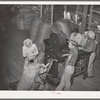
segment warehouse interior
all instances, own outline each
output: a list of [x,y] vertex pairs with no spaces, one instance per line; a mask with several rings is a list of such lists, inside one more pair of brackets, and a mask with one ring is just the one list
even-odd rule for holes
[[[76,75],[73,80],[72,86],[71,87],[71,91],[100,91],[100,84],[99,86],[100,80],[100,66],[99,68],[100,60],[100,10],[100,5],[0,5],[0,90],[16,90],[16,87],[23,73],[24,63],[24,59],[22,55],[22,53],[23,41],[28,38],[29,38],[34,42],[35,42],[39,50],[40,54],[44,54],[45,56],[46,40],[44,43],[44,40],[49,39],[51,35],[49,34],[53,33],[57,33],[60,31],[67,32],[65,31],[70,31],[76,27],[80,30],[82,34],[86,28],[95,32],[96,34],[96,39],[98,43],[96,53],[96,60],[95,58],[93,73],[94,71],[94,77],[92,78],[83,78],[83,74]],[[63,62],[57,64],[58,68],[54,66],[53,67],[49,73],[53,75],[56,75],[56,79],[55,77],[47,77],[46,80],[47,84],[49,88],[49,91],[54,91],[55,89],[58,85],[60,81],[62,75],[64,71]],[[64,11],[69,12],[70,12],[72,17],[69,24],[70,24],[70,30],[65,27],[69,27],[67,22],[65,18],[64,17]],[[58,50],[60,48],[61,44],[57,45],[55,45],[52,47]],[[77,14],[78,16],[77,20],[74,20],[73,15]],[[42,60],[44,64],[46,59],[47,58],[43,58]],[[54,39],[52,36],[51,45],[53,45],[52,40]],[[56,36],[55,39],[57,39]],[[54,72],[52,71],[55,70]]]

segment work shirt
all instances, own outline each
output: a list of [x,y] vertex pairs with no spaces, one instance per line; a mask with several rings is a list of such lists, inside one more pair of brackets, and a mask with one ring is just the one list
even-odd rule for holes
[[82,35],[82,40],[80,44],[80,46],[84,47],[86,44],[88,40],[87,36],[83,34]]
[[85,46],[84,44],[83,50],[87,52],[95,52],[96,50],[96,44],[95,40],[90,38],[87,42]]
[[37,47],[35,44],[32,44],[32,46],[28,48],[29,47],[23,46],[23,57],[28,57],[29,58],[33,56],[35,56],[39,54]]
[[79,33],[78,32],[76,36],[72,35],[74,34],[72,33],[69,39],[70,40],[75,41],[79,46],[82,40],[82,35]]
[[69,56],[72,55],[72,56],[69,62],[67,63],[70,64],[72,66],[74,66],[76,63],[78,56],[78,51],[77,47],[74,47],[74,48],[70,50],[69,55]]

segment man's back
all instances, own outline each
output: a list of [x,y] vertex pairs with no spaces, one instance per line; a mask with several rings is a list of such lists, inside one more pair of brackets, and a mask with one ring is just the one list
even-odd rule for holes
[[72,56],[69,62],[70,64],[74,66],[77,60],[78,55],[78,51],[77,47],[74,47],[74,48],[70,50],[69,55],[72,54]]
[[85,48],[87,52],[95,52],[96,50],[96,43],[94,39],[89,39],[84,47],[84,50]]

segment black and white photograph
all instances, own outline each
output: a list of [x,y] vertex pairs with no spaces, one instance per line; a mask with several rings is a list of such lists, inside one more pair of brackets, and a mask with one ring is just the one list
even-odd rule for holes
[[[41,92],[46,91],[54,91],[50,93],[56,95],[61,95],[63,91],[75,91],[73,92],[80,91],[86,91],[91,92],[91,91],[95,92],[100,91],[100,3],[95,4],[91,3],[85,4],[80,3],[74,4],[74,0],[72,4],[68,4],[63,2],[63,4],[52,4],[46,3],[48,4],[39,3],[35,4],[35,3],[26,4],[20,3],[22,4],[0,4],[0,91],[39,91]],[[60,90],[62,92],[56,92]]]

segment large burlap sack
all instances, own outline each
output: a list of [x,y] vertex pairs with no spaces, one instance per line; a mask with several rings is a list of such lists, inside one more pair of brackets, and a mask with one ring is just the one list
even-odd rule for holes
[[41,22],[41,19],[39,18],[34,18],[34,19],[31,26],[30,30],[29,37],[34,43],[38,34],[39,26]]
[[44,39],[48,39],[51,33],[51,27],[50,23],[41,22],[39,26],[39,32],[37,36],[36,43],[43,44],[44,44],[44,40],[43,42]]
[[70,36],[73,29],[76,28],[78,29],[78,25],[77,25],[73,22],[69,21],[66,19],[61,19],[57,21],[52,25],[51,30],[53,33],[60,33],[61,31],[65,34],[65,38],[69,39]]
[[71,29],[69,21],[68,21],[65,19],[61,19],[57,21],[52,25],[51,30],[53,33],[60,33],[61,31],[66,35],[64,36],[68,39],[69,38],[71,33]]
[[45,52],[44,52],[41,50],[38,56],[38,62],[40,63],[44,63],[44,58]]
[[39,26],[39,29],[37,37],[35,42],[39,50],[39,52],[44,52],[45,48],[45,45],[43,40],[46,39],[48,39],[51,33],[51,27],[50,23],[41,22]]
[[16,22],[16,25],[18,29],[22,29],[23,31],[24,27],[24,20],[23,19],[20,15],[19,13],[15,18]]
[[39,68],[38,64],[35,64],[28,66],[28,68],[26,68],[23,72],[23,74],[18,84],[17,89],[18,90],[31,90],[32,87],[34,83],[35,76],[37,75]]

